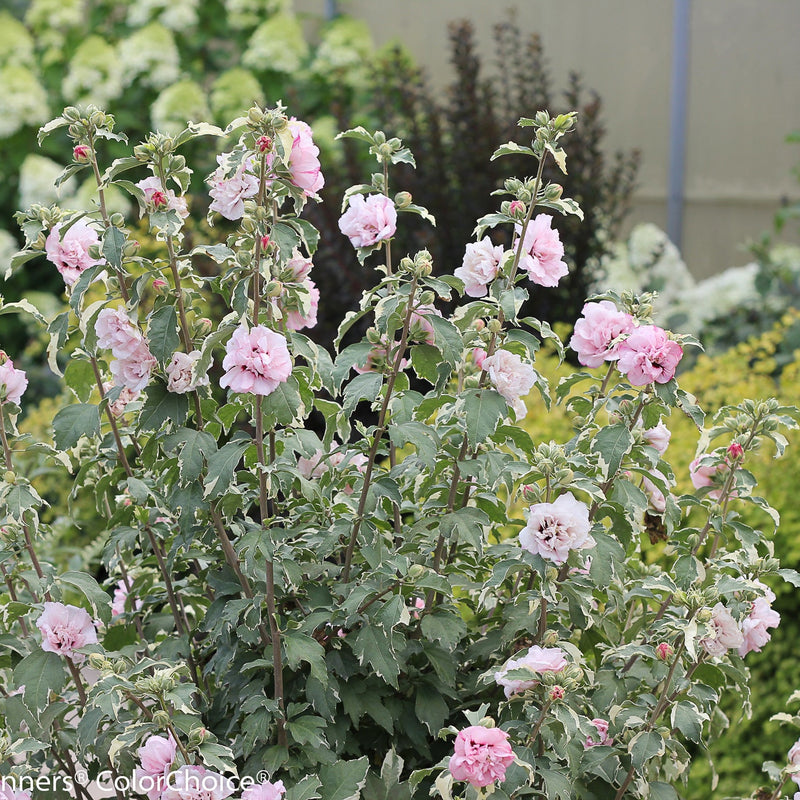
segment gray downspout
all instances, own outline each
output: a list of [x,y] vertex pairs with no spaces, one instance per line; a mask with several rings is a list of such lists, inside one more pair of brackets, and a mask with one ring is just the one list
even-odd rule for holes
[[330,21],[334,19],[338,14],[337,4],[337,0],[325,0],[325,16],[326,20]]
[[685,158],[686,144],[688,69],[690,42],[690,0],[674,0],[673,13],[673,37],[670,111],[669,166],[667,208],[667,233],[671,241],[681,250],[682,244]]

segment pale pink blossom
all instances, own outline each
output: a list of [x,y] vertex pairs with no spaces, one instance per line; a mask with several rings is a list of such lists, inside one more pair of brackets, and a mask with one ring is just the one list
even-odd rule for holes
[[603,719],[597,718],[591,720],[591,724],[597,729],[597,741],[591,737],[587,737],[584,744],[585,749],[600,745],[610,746],[613,745],[613,738],[608,736],[609,722]]
[[[284,308],[285,314],[285,325],[288,330],[295,331],[305,328],[311,328],[316,327],[319,302],[320,298],[320,293],[314,282],[306,277],[301,284],[307,293],[309,306],[306,312],[296,303],[289,307]],[[282,297],[274,301],[284,303],[285,292]]]
[[175,210],[182,219],[186,219],[189,215],[188,205],[185,197],[176,195],[172,189],[163,189],[161,182],[156,176],[151,176],[134,184],[143,191],[146,203],[157,208],[165,208]]
[[35,622],[42,635],[42,649],[48,652],[53,652],[67,657],[77,664],[85,661],[85,656],[75,650],[98,642],[95,625],[87,612],[81,608],[57,602],[45,602],[43,612]]
[[[658,514],[663,514],[666,509],[666,499],[662,491],[657,484],[644,475],[642,478],[642,488],[648,498],[650,508]],[[652,470],[653,474],[662,480],[666,480],[665,476],[658,470]]]
[[[547,214],[539,214],[527,226],[522,246],[522,252],[519,262],[519,267],[527,272],[531,281],[536,284],[547,287],[555,287],[561,278],[568,274],[567,264],[562,260],[564,249],[557,230],[551,229],[552,217]],[[522,229],[519,223],[514,227],[518,237]],[[520,243],[517,238],[513,246],[515,250]]]
[[99,244],[99,237],[96,231],[87,223],[85,219],[81,218],[71,225],[62,238],[59,234],[63,223],[57,223],[51,230],[45,242],[45,250],[47,258],[55,265],[65,281],[66,286],[71,287],[76,283],[82,272],[92,266],[104,263],[103,258],[92,258],[88,252],[90,247]]
[[279,780],[275,782],[265,781],[259,784],[250,786],[242,792],[242,800],[280,800],[281,796],[286,792],[283,782]]
[[753,601],[749,615],[742,621],[741,626],[743,641],[738,651],[739,655],[743,657],[751,651],[760,652],[762,647],[770,640],[771,636],[767,629],[779,627],[780,621],[780,614],[771,608],[771,604],[775,601],[775,593],[758,580],[757,586],[764,591],[764,596]]
[[199,386],[209,385],[209,379],[207,375],[198,376],[197,380],[193,380],[193,368],[201,356],[201,351],[195,350],[189,353],[175,352],[166,369],[168,379],[167,388],[169,392],[184,394],[195,389]]
[[527,414],[527,407],[521,398],[529,393],[535,384],[536,380],[535,372],[532,366],[526,363],[516,354],[504,349],[499,349],[491,356],[487,356],[483,361],[481,369],[487,372],[493,386],[505,399],[513,409],[518,420]]
[[249,171],[252,163],[250,159],[244,159],[237,169],[232,175],[225,177],[225,156],[221,154],[217,156],[218,167],[208,180],[211,186],[209,193],[213,200],[209,207],[210,211],[217,211],[224,217],[230,220],[240,219],[244,213],[244,200],[254,197],[258,193],[259,179]]
[[297,248],[295,248],[290,259],[286,263],[285,268],[288,274],[285,279],[294,282],[302,282],[307,278],[313,266],[312,259],[303,255]]
[[[789,765],[795,767],[800,767],[800,739],[789,749],[787,757]],[[800,772],[795,772],[792,776],[793,781],[800,786]],[[800,792],[794,794],[794,800],[800,800]]]
[[120,358],[111,362],[109,368],[116,384],[127,388],[132,392],[140,392],[148,385],[153,370],[157,364],[156,358],[151,353],[146,341],[142,340],[133,352],[125,358]]
[[671,432],[661,420],[655,427],[643,430],[642,435],[645,441],[651,446],[656,449],[659,455],[664,455],[668,447],[671,436]]
[[349,238],[354,247],[358,248],[370,246],[395,236],[397,215],[393,201],[382,194],[371,195],[365,199],[362,194],[350,196],[348,208],[341,217],[339,221],[339,230]]
[[233,794],[234,790],[233,782],[228,778],[198,765],[183,765],[177,770],[168,774],[166,786],[161,795],[161,800],[223,800]]
[[233,334],[227,345],[223,366],[226,371],[220,380],[220,386],[229,388],[235,393],[248,393],[265,396],[275,391],[281,383],[287,382],[292,370],[292,363],[286,339],[283,335],[260,325],[249,330],[243,324]]
[[483,365],[488,354],[483,348],[474,348],[472,351],[472,357],[473,361],[478,368],[482,370],[483,369]]
[[28,385],[26,374],[23,370],[16,369],[12,361],[4,351],[0,351],[0,405],[4,402],[10,402],[19,404],[22,395],[25,391]]
[[633,386],[643,386],[654,382],[662,384],[672,379],[683,354],[683,350],[680,344],[668,338],[667,331],[657,326],[649,325],[636,328],[619,346],[617,367]]
[[509,660],[502,669],[496,671],[494,675],[496,683],[504,688],[506,698],[526,691],[536,686],[541,680],[533,673],[530,679],[511,679],[506,677],[509,671],[520,669],[525,669],[534,673],[559,672],[568,665],[563,652],[560,648],[545,648],[535,645],[529,648],[526,654],[518,658]]
[[[367,372],[382,372],[386,369],[392,369],[394,366],[399,346],[399,342],[395,341],[391,346],[387,346],[387,341],[385,336],[381,336],[380,341],[374,345],[367,355],[363,364],[354,365],[353,369],[359,374],[363,374]],[[399,365],[399,370],[402,371],[407,367],[409,362],[406,358],[401,358]]]
[[[325,456],[322,451],[318,449],[308,458],[302,457],[298,458],[298,471],[308,480],[319,478],[332,468],[341,471],[353,466],[360,474],[364,473],[368,459],[364,454],[353,451],[336,450]],[[354,490],[352,484],[346,484],[343,490],[347,495],[351,495]]]
[[471,726],[459,731],[455,741],[454,754],[449,761],[448,768],[454,779],[466,781],[475,787],[485,787],[495,782],[504,780],[507,767],[514,761],[515,757],[508,739],[508,734],[497,728],[487,728],[480,726]]
[[[112,616],[117,616],[126,612],[126,604],[129,594],[129,590],[125,581],[121,579],[117,584],[114,590],[113,600],[111,608]],[[133,601],[133,608],[138,611],[143,607],[143,602],[139,599]]]
[[323,461],[323,453],[321,449],[317,449],[310,457],[299,457],[297,462],[298,470],[303,477],[307,480],[320,477],[327,471],[329,467],[327,463]]
[[[690,476],[693,486],[697,489],[714,486],[718,487],[707,493],[708,497],[714,500],[720,500],[722,493],[722,487],[727,478],[730,468],[726,462],[709,463],[703,464],[704,460],[708,460],[708,456],[700,456],[692,461],[689,466]],[[729,497],[737,497],[738,493],[734,490],[729,492]]]
[[316,195],[324,185],[324,180],[319,159],[319,149],[314,143],[310,126],[305,122],[292,118],[289,122],[289,128],[294,138],[289,159],[289,167],[292,183],[302,190],[306,196]]
[[[123,416],[129,403],[135,401],[140,396],[140,392],[135,392],[123,386],[120,390],[116,400],[109,403],[108,407],[110,412],[115,418],[119,418]],[[105,393],[109,392],[115,385],[111,382],[107,382],[102,385]]]
[[[0,800],[31,800],[31,796],[29,792],[16,789],[12,780],[10,780],[4,776],[5,777],[0,777]],[[9,696],[12,694],[16,694],[16,692],[12,692]]]
[[466,294],[471,297],[484,297],[488,292],[488,286],[497,276],[503,259],[504,251],[502,245],[494,246],[489,236],[483,238],[480,242],[467,244],[465,254],[463,258],[462,265],[454,270],[454,275],[464,282],[464,289]]
[[586,303],[583,307],[582,316],[576,322],[569,346],[577,352],[579,361],[582,365],[592,368],[600,367],[604,362],[617,359],[621,337],[633,331],[636,323],[631,315],[618,310],[612,302],[606,300]]
[[144,341],[144,337],[139,328],[131,322],[123,307],[117,308],[106,308],[100,311],[95,322],[95,331],[98,337],[98,347],[111,350],[115,358],[124,359],[133,355],[141,346]]
[[717,603],[712,610],[712,616],[709,625],[711,635],[707,636],[700,640],[700,645],[712,656],[721,657],[730,649],[737,649],[744,643],[744,638],[736,621],[722,603]]
[[527,551],[559,565],[565,563],[571,551],[585,549],[595,546],[595,541],[590,534],[589,510],[585,503],[577,500],[571,492],[566,492],[551,503],[540,503],[530,506],[528,522],[519,535],[520,545]]

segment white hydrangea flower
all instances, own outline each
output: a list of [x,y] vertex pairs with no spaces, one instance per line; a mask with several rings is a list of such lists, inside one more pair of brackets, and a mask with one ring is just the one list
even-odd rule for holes
[[173,83],[178,79],[180,58],[177,46],[171,32],[157,21],[147,25],[120,42],[118,46],[123,82],[127,87],[139,78],[144,85],[160,89]]
[[156,20],[168,29],[175,31],[183,31],[196,25],[198,17],[198,6],[199,0],[139,0],[130,4],[127,17],[127,23],[130,27],[137,28],[145,25],[152,20]]
[[360,73],[373,51],[373,42],[369,28],[364,21],[343,16],[335,19],[323,30],[320,43],[311,66],[311,70],[321,75],[327,75],[333,71],[344,71]]
[[35,203],[46,205],[60,201],[62,197],[67,197],[75,190],[76,182],[74,178],[69,178],[57,189],[54,185],[54,181],[63,170],[63,166],[48,158],[35,154],[28,154],[21,165],[19,176],[19,208],[25,210]]
[[12,135],[25,126],[38,126],[46,122],[50,117],[46,92],[34,74],[27,67],[20,65],[10,65],[0,70],[0,107],[3,111],[0,115],[0,138],[5,138]]
[[240,68],[233,68],[220,74],[212,85],[210,95],[210,104],[216,120],[222,124],[226,124],[235,118],[245,113],[255,102],[263,105],[264,97],[260,84],[253,74],[247,70]]
[[69,65],[68,72],[62,83],[62,91],[65,98],[72,103],[85,104],[92,103],[102,108],[107,107],[122,94],[123,88],[116,48],[97,35],[93,35],[84,40],[75,52]]
[[31,67],[35,66],[34,55],[34,44],[33,39],[25,26],[5,10],[0,15],[0,66],[13,65]]
[[263,20],[275,14],[281,14],[290,13],[292,9],[292,0],[224,0],[228,24],[235,29],[253,28]]
[[25,15],[25,24],[36,34],[37,44],[41,47],[53,47],[60,48],[65,41],[67,32],[85,24],[86,18],[83,0],[32,0]]
[[307,57],[309,49],[304,37],[301,25],[293,14],[278,14],[261,24],[252,35],[242,59],[243,65],[252,69],[291,73],[295,72],[301,67],[303,60]]
[[206,93],[203,88],[192,80],[185,79],[168,87],[161,92],[154,102],[151,108],[151,121],[154,129],[167,134],[175,135],[185,128],[187,122],[207,119],[210,115],[206,100]]

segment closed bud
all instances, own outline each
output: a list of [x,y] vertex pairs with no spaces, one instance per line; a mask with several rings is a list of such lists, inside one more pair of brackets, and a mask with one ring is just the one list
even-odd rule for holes
[[262,250],[266,251],[270,244],[270,238],[267,234],[260,237],[260,245]]
[[509,203],[508,210],[508,214],[516,219],[524,219],[527,211],[525,203],[518,199],[515,199]]
[[412,201],[412,196],[409,192],[405,191],[401,191],[396,194],[394,198],[394,203],[397,209],[402,209],[408,207]]
[[189,734],[188,743],[190,748],[195,748],[202,744],[208,737],[208,730],[204,727],[198,727],[192,729]]
[[485,330],[486,324],[484,320],[480,318],[476,318],[473,322],[472,325],[475,330],[480,331]]
[[423,565],[419,564],[412,564],[407,573],[407,578],[412,581],[417,581],[425,575],[427,571]]
[[373,327],[369,327],[366,333],[366,337],[368,341],[372,344],[377,344],[381,341],[381,336],[378,330]]
[[164,296],[168,295],[169,290],[169,286],[167,282],[162,279],[154,279],[152,283],[153,288],[159,295]]
[[194,325],[194,332],[197,337],[203,337],[210,333],[212,327],[212,323],[210,319],[202,317],[195,320]]
[[91,148],[87,145],[81,144],[73,147],[73,157],[76,162],[83,163],[88,162],[92,153]]
[[386,137],[383,131],[378,130],[374,134],[374,142],[379,145],[386,143]]
[[9,484],[16,485],[16,474],[12,471],[9,470],[4,473],[4,481]]
[[574,474],[573,470],[566,468],[562,468],[557,471],[555,476],[557,481],[561,484],[565,485],[571,483],[574,478]]
[[548,200],[553,201],[557,200],[561,198],[563,194],[563,187],[558,184],[551,184],[546,187],[545,192],[545,198]]
[[130,240],[125,243],[123,250],[124,256],[131,257],[136,254],[140,246],[138,241],[134,240]]
[[254,233],[256,229],[256,224],[255,220],[250,217],[244,217],[241,223],[241,226],[244,231],[248,233]]
[[536,113],[534,120],[537,126],[545,126],[549,123],[550,119],[548,112],[544,110],[541,110]]
[[171,723],[170,715],[165,711],[160,709],[153,712],[152,721],[158,728],[167,728]]
[[558,643],[559,639],[558,633],[554,630],[549,630],[545,632],[542,641],[543,647],[554,647]]
[[141,144],[135,146],[133,150],[134,157],[141,162],[146,162],[150,160],[150,152],[147,146]]
[[399,270],[409,272],[414,269],[414,263],[412,259],[406,256],[401,259],[399,263]]
[[709,622],[712,618],[712,613],[711,609],[703,608],[698,611],[696,617],[697,621],[703,623]]
[[565,691],[563,687],[559,685],[556,685],[550,688],[549,695],[549,699],[553,702],[559,701],[563,699],[565,695]]
[[655,647],[656,655],[657,659],[661,661],[666,661],[674,653],[674,649],[669,643],[665,642],[661,642]]
[[46,244],[46,235],[42,232],[38,235],[34,245],[35,249],[41,250],[45,248]]
[[499,333],[502,329],[502,325],[498,319],[494,318],[488,321],[488,329],[491,333],[495,334]]
[[80,121],[80,113],[79,109],[73,106],[69,106],[64,109],[62,114],[63,118],[68,122],[72,123]]
[[523,187],[517,193],[517,200],[518,200],[524,203],[529,203],[532,199],[532,195],[531,191]]
[[247,116],[248,122],[253,125],[257,125],[263,121],[264,117],[264,113],[258,106],[254,106],[249,109]]
[[434,292],[430,291],[425,291],[420,295],[419,300],[420,305],[426,306],[431,305],[434,301],[436,296]]
[[273,297],[278,297],[282,294],[283,290],[283,284],[279,281],[271,281],[267,283],[265,292],[266,296]]

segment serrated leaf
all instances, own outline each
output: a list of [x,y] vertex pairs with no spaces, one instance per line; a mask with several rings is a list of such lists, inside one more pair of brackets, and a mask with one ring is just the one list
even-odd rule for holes
[[94,578],[86,573],[77,571],[69,571],[62,574],[59,578],[60,583],[73,587],[88,600],[94,611],[95,616],[107,624],[111,621],[111,599]]
[[204,483],[204,498],[216,498],[226,491],[233,477],[234,471],[250,443],[250,439],[239,439],[228,442],[208,459],[208,471]]
[[708,714],[700,710],[693,704],[687,701],[681,701],[674,706],[671,713],[671,723],[673,728],[677,728],[686,738],[693,742],[697,743],[701,742],[702,738],[703,722],[709,719]]
[[320,778],[322,783],[321,792],[322,800],[360,800],[361,790],[365,784],[368,767],[368,758],[364,756],[358,760],[344,761],[338,761],[332,764],[323,766],[320,770]]
[[655,731],[642,731],[634,736],[631,740],[628,746],[628,751],[631,755],[631,760],[634,767],[639,771],[647,761],[657,756],[663,755],[665,748],[665,744],[661,735]]
[[17,686],[24,685],[23,702],[33,715],[38,718],[39,712],[48,707],[51,692],[58,694],[63,688],[66,682],[65,666],[62,658],[55,653],[37,650],[20,661],[14,669],[14,679]]
[[634,443],[633,437],[625,424],[620,423],[602,428],[596,435],[592,443],[592,450],[600,455],[601,467],[605,478],[612,478],[619,470],[623,459],[630,451]]
[[205,255],[209,257],[218,264],[223,264],[234,257],[236,253],[224,244],[207,245],[203,244],[193,248],[189,255],[192,256],[199,254]]
[[495,150],[490,160],[493,161],[500,157],[507,155],[518,155],[522,154],[527,155],[534,156],[534,152],[530,147],[522,146],[512,141],[510,141]]
[[64,372],[64,379],[67,386],[74,392],[76,396],[81,402],[85,403],[91,398],[92,394],[96,387],[94,370],[91,364],[88,360],[79,358],[72,358],[68,363]]
[[308,663],[311,669],[311,674],[324,686],[328,686],[328,674],[325,662],[325,650],[316,639],[296,631],[289,631],[282,637],[286,652],[286,663],[289,669],[297,670],[301,662]]
[[285,800],[317,800],[321,797],[320,793],[321,783],[319,779],[316,775],[307,775],[300,780],[289,787],[286,791]]
[[180,337],[178,333],[178,317],[174,306],[169,304],[160,307],[152,313],[149,319],[147,337],[150,350],[163,367],[172,359],[173,355],[180,345]]
[[188,412],[188,396],[169,392],[163,382],[155,381],[146,388],[146,400],[139,413],[138,426],[139,430],[159,430],[165,422],[169,422],[171,426],[180,426],[185,422]]
[[362,666],[368,663],[373,669],[375,674],[394,687],[398,688],[397,680],[400,670],[389,636],[380,626],[364,625],[353,640],[348,636],[353,651]]
[[289,425],[296,419],[302,418],[306,412],[301,399],[298,382],[294,376],[290,375],[287,381],[279,384],[274,391],[264,397],[262,403],[262,408],[265,413],[274,415],[277,422],[282,425]]
[[67,406],[59,410],[53,420],[54,439],[56,447],[60,450],[66,450],[76,445],[81,436],[94,437],[100,434],[100,424],[98,406],[90,404],[80,403]]
[[508,406],[506,401],[497,391],[490,389],[469,390],[462,395],[464,424],[470,446],[474,449],[494,433],[500,421],[508,415]]
[[102,250],[102,254],[108,263],[117,269],[122,268],[126,238],[124,233],[121,229],[111,226],[106,231],[103,237]]
[[23,298],[18,301],[5,303],[0,308],[0,315],[23,312],[31,315],[41,324],[46,325],[47,321],[38,309],[28,300]]
[[374,372],[367,372],[358,375],[347,384],[344,389],[344,396],[343,409],[345,413],[349,415],[360,401],[365,400],[372,402],[376,399],[380,391],[384,377],[380,373]]

